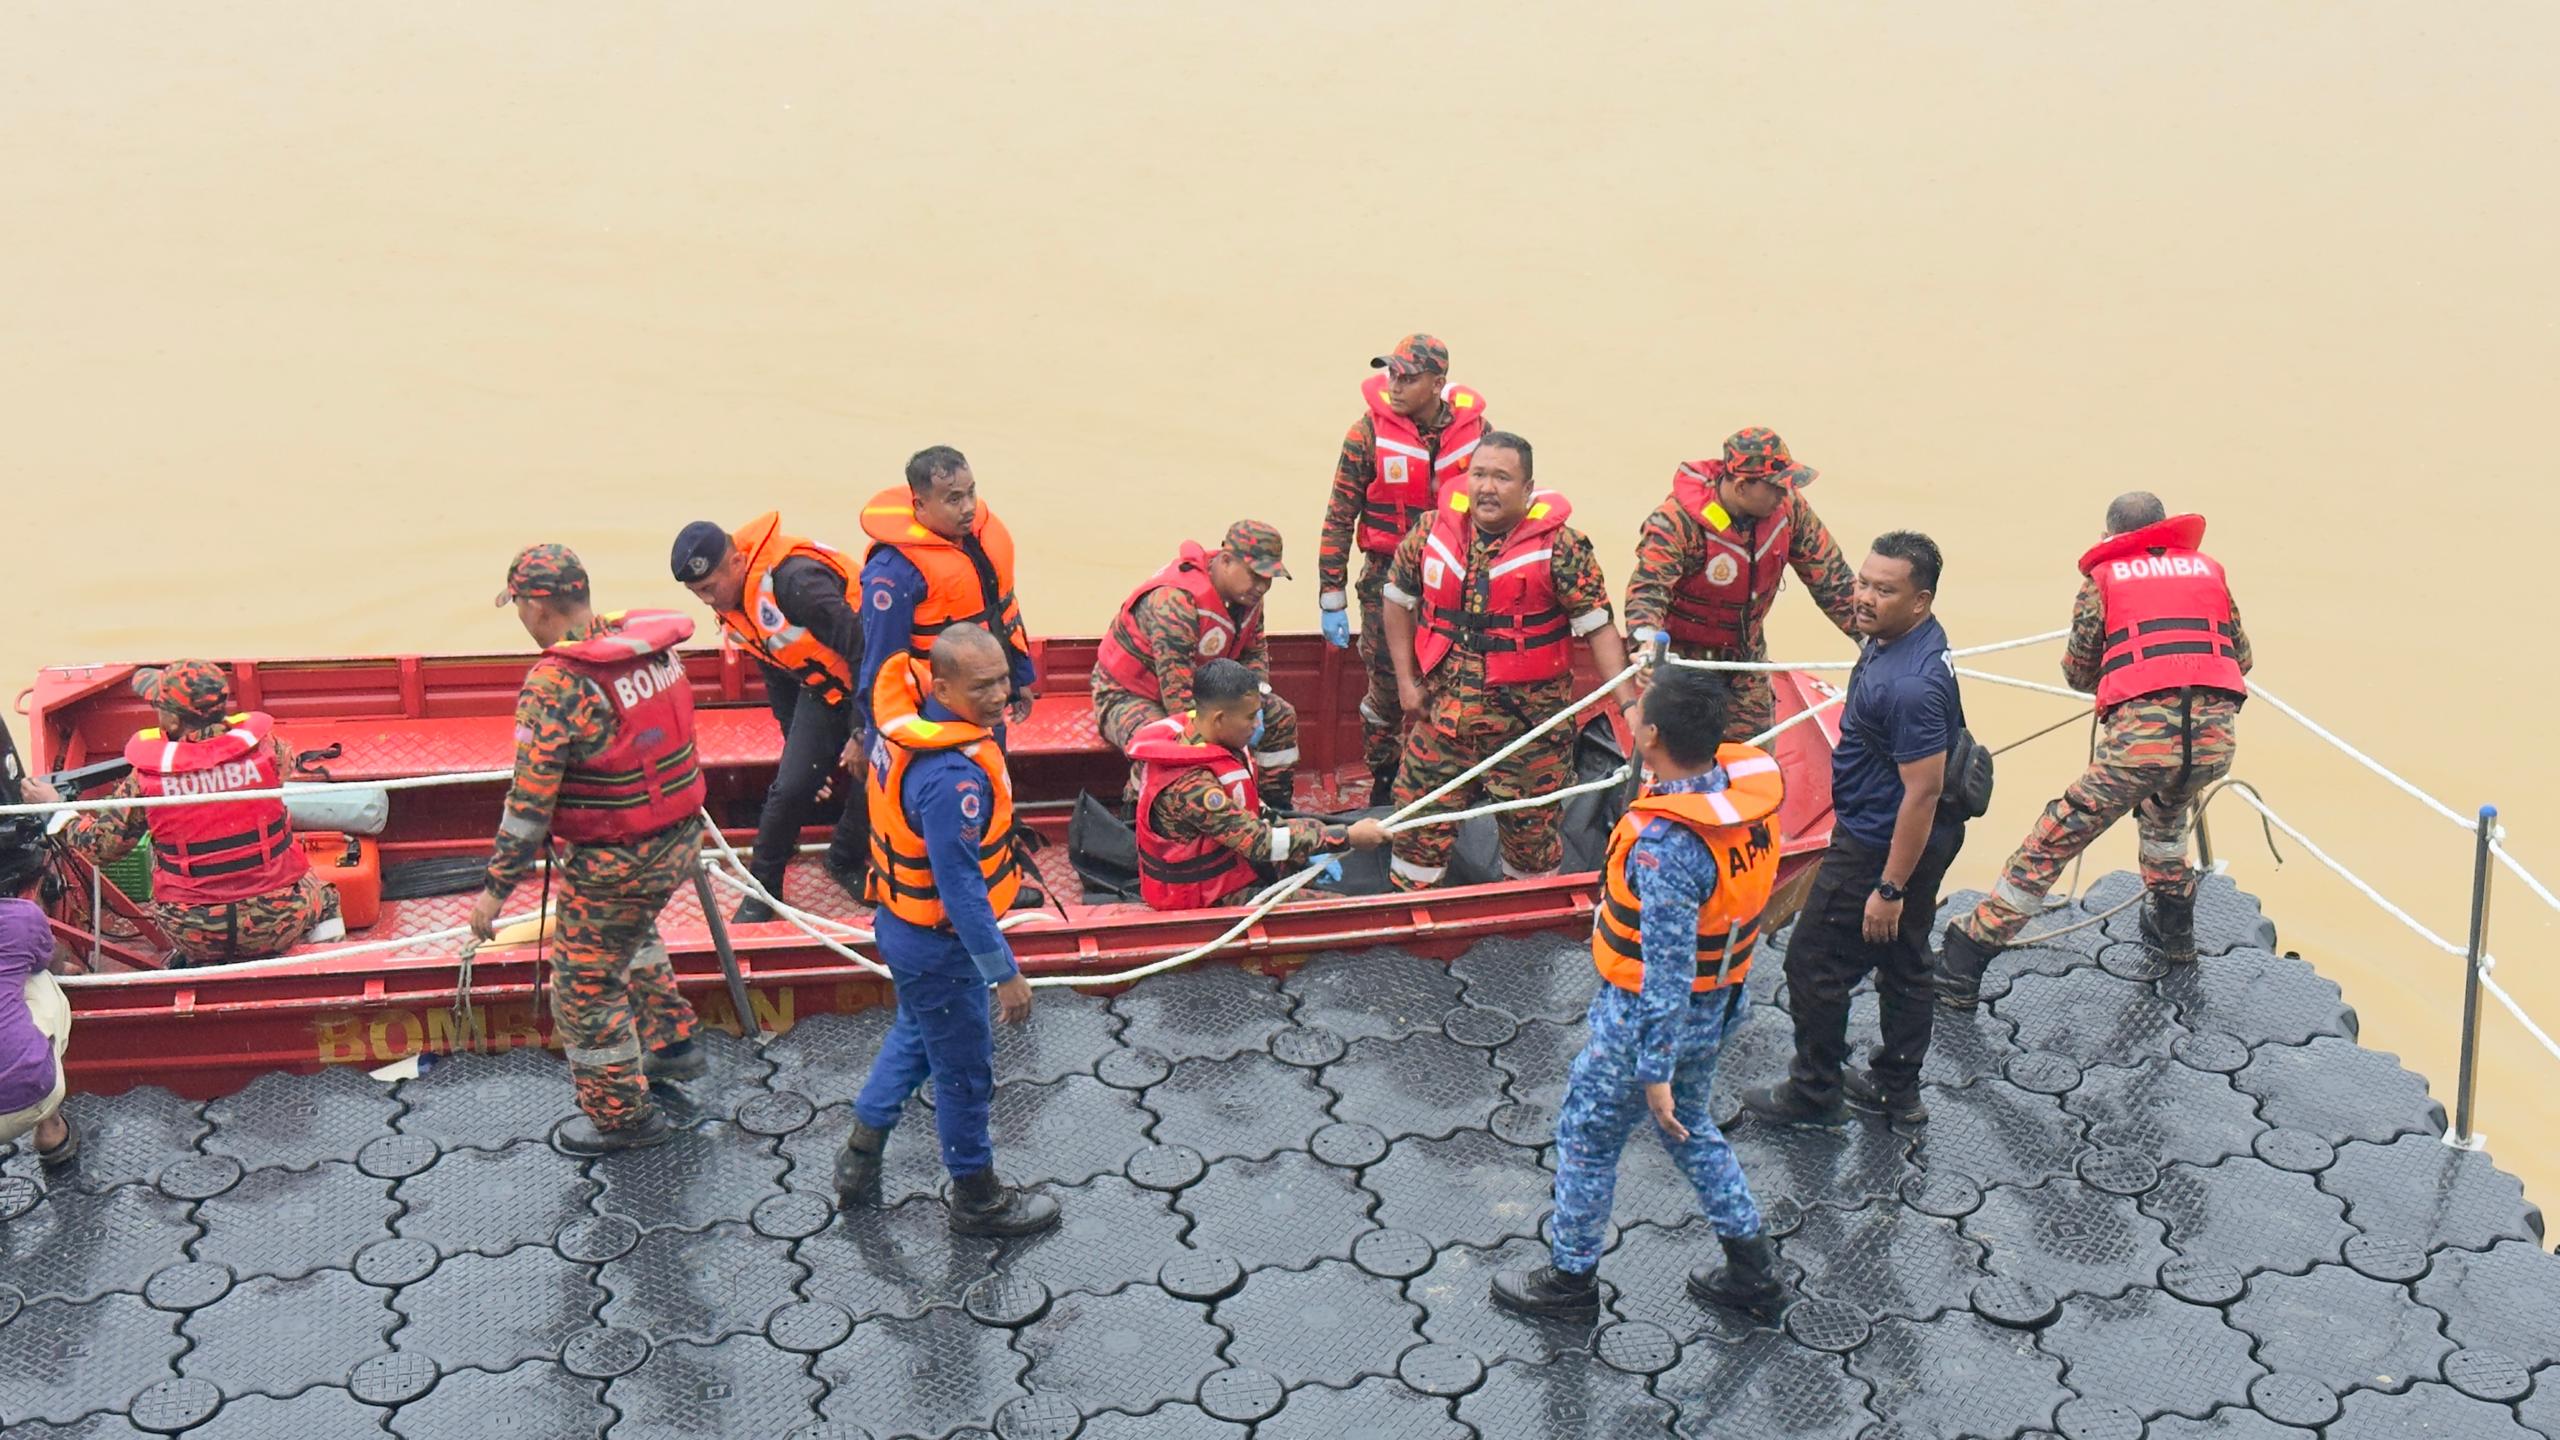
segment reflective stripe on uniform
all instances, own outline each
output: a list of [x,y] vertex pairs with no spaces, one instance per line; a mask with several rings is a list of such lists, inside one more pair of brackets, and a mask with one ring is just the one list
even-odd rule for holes
[[1271,842],[1269,859],[1276,864],[1287,859],[1291,842],[1290,838],[1291,832],[1286,824],[1270,826]]
[[2188,846],[2182,832],[2176,839],[2155,840],[2147,833],[2139,840],[2138,849],[2140,858],[2149,861],[2181,861],[2186,858]]
[[591,1048],[564,1046],[563,1055],[572,1067],[599,1068],[613,1064],[639,1061],[641,1053],[640,1044],[635,1034],[626,1037],[622,1042],[610,1046]]
[[1446,874],[1447,866],[1425,866],[1416,864],[1399,855],[1390,855],[1390,869],[1395,876],[1420,884],[1437,884]]
[[2004,874],[1994,885],[1991,892],[1991,898],[2011,910],[2021,914],[2033,914],[2041,904],[2041,897],[2028,894],[2014,883]]
[[1291,747],[1286,749],[1254,752],[1254,759],[1257,765],[1266,770],[1275,770],[1296,765],[1302,756],[1299,748]]
[[1548,878],[1561,872],[1558,866],[1535,872],[1521,870],[1505,859],[1500,863],[1500,870],[1504,878],[1512,880],[1530,880]]
[[[1546,563],[1552,559],[1554,549],[1548,548],[1524,552],[1500,561],[1489,570],[1488,578],[1499,578],[1513,571],[1533,564]],[[1435,535],[1433,548],[1438,549]]]
[[1604,606],[1587,612],[1573,621],[1570,627],[1571,633],[1577,637],[1587,636],[1607,627],[1612,617],[1611,611]]
[[511,812],[503,816],[500,827],[501,833],[520,839],[535,839],[548,831],[548,823],[540,817],[520,815]]

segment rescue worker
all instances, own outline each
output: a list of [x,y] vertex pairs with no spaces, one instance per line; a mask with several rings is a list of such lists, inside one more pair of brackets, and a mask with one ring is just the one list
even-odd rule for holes
[[[176,948],[175,965],[200,965],[277,955],[308,938],[322,943],[344,937],[337,890],[311,871],[282,800],[270,796],[195,804],[77,812],[60,832],[70,845],[101,865],[123,857],[148,834],[152,847],[152,913]],[[294,762],[266,712],[233,713],[231,686],[221,666],[206,660],[180,660],[162,669],[137,672],[132,687],[154,708],[157,724],[134,735],[123,753],[132,770],[106,794],[115,799],[278,790]],[[46,783],[29,778],[24,789],[31,798],[48,802],[60,798]]]
[[1360,619],[1359,651],[1369,677],[1360,708],[1366,762],[1373,778],[1371,805],[1386,804],[1403,751],[1402,731],[1405,709],[1382,618],[1388,573],[1398,546],[1412,529],[1435,510],[1446,493],[1463,487],[1474,450],[1486,432],[1484,397],[1447,379],[1448,349],[1437,337],[1415,333],[1369,363],[1376,373],[1360,387],[1365,409],[1345,436],[1337,462],[1321,537],[1318,564],[1320,617],[1325,638],[1337,649],[1350,643],[1347,582],[1349,558],[1355,545],[1364,558],[1356,589]]
[[[838,762],[858,733],[853,689],[863,653],[861,617],[851,596],[856,584],[852,560],[835,548],[782,531],[778,512],[766,512],[732,535],[710,521],[691,522],[677,537],[670,560],[674,577],[715,613],[727,638],[761,666],[769,706],[784,737],[774,780],[766,793],[749,867],[768,893],[782,899],[786,872],[811,809],[825,797]],[[858,795],[848,795],[825,854],[826,869],[857,900],[863,893],[869,851],[867,811]],[[769,922],[775,914],[759,896],[748,895],[736,910],[738,923]]]
[[[1791,567],[1827,618],[1852,640],[1858,639],[1852,616],[1853,575],[1833,538],[1801,494],[1819,472],[1794,462],[1783,440],[1772,430],[1752,426],[1725,440],[1721,459],[1684,462],[1674,473],[1671,495],[1643,522],[1626,600],[1626,622],[1639,651],[1687,658],[1761,663],[1768,658],[1764,623]],[[1773,679],[1767,671],[1719,672],[1733,693],[1725,739],[1750,740],[1775,724]]]
[[1388,840],[1381,821],[1368,817],[1342,828],[1307,819],[1281,819],[1267,814],[1250,748],[1267,742],[1263,717],[1274,703],[1252,671],[1234,659],[1210,659],[1193,675],[1188,712],[1160,718],[1141,728],[1126,748],[1141,770],[1136,829],[1142,899],[1152,908],[1169,911],[1211,907],[1232,902],[1332,844],[1374,849]]
[[673,1084],[702,1075],[706,1061],[693,1042],[699,1019],[680,993],[655,921],[669,898],[698,864],[705,783],[696,757],[692,691],[676,648],[693,634],[693,621],[678,612],[645,609],[601,615],[592,609],[588,574],[576,554],[558,544],[538,544],[515,556],[496,604],[509,605],[542,652],[527,672],[516,705],[514,774],[482,893],[468,918],[472,932],[487,941],[509,895],[558,842],[549,873],[561,890],[553,952],[556,1024],[582,1113],[557,1127],[552,1143],[573,1156],[592,1156],[661,1144],[674,1132],[649,1092],[651,1079]]
[[1986,964],[2018,935],[2066,865],[2129,810],[2138,817],[2140,865],[2147,894],[2139,925],[2146,940],[2168,963],[2193,963],[2195,875],[2186,858],[2194,804],[2201,792],[2228,774],[2236,754],[2236,717],[2245,699],[2252,653],[2221,564],[2199,550],[2206,522],[2200,514],[2169,517],[2156,495],[2133,491],[2112,501],[2106,516],[2107,536],[2079,558],[2082,575],[2062,664],[2066,684],[2094,694],[2102,729],[2089,768],[2043,811],[1985,899],[1946,929],[1938,988],[1943,1004],[1971,1008]]
[[[1894,531],[1877,538],[1859,571],[1854,606],[1865,647],[1850,677],[1832,762],[1833,834],[1786,947],[1786,977],[1796,1050],[1787,1080],[1743,1093],[1744,1108],[1781,1124],[1833,1127],[1846,1120],[1844,1100],[1906,1129],[1928,1121],[1919,1079],[1933,1024],[1930,936],[1941,884],[1965,837],[1962,808],[1943,803],[1949,758],[1965,733],[1962,702],[1944,629],[1931,612],[1943,562],[1934,541],[1916,532]],[[1866,1070],[1847,1072],[1851,991],[1871,972],[1879,998],[1882,1040]]]
[[935,1084],[934,1110],[942,1161],[952,1177],[947,1200],[949,1228],[958,1234],[1012,1236],[1036,1233],[1059,1223],[1059,1204],[1050,1196],[1007,1189],[996,1176],[988,1122],[994,1087],[990,988],[998,1017],[1010,1025],[1028,1020],[1034,996],[996,922],[1023,883],[1021,852],[1012,842],[1013,802],[1007,766],[992,732],[1016,686],[1010,656],[992,634],[972,622],[942,629],[930,660],[898,653],[881,665],[873,689],[872,735],[866,789],[872,819],[874,926],[879,955],[894,977],[897,1014],[854,1105],[855,1123],[836,1165],[837,1190],[846,1206],[878,1206],[883,1150],[907,1100],[928,1076]]
[[1492,1298],[1506,1308],[1530,1314],[1595,1310],[1600,1300],[1595,1269],[1607,1244],[1619,1159],[1630,1132],[1650,1114],[1664,1147],[1693,1185],[1728,1262],[1693,1272],[1689,1289],[1701,1301],[1758,1311],[1780,1295],[1776,1253],[1737,1160],[1710,1114],[1709,1096],[1721,1048],[1746,1015],[1745,985],[1779,863],[1783,777],[1769,752],[1717,739],[1725,730],[1725,687],[1706,672],[1672,669],[1657,673],[1632,724],[1636,746],[1655,781],[1614,827],[1601,870],[1603,893],[1595,913],[1591,952],[1602,979],[1588,1009],[1589,1042],[1573,1062],[1558,1116],[1555,1207],[1548,1223],[1550,1265],[1498,1273]]
[[[1385,586],[1385,626],[1404,713],[1411,719],[1392,797],[1400,810],[1516,739],[1576,699],[1571,670],[1574,637],[1586,638],[1601,674],[1614,676],[1627,665],[1603,577],[1586,537],[1565,524],[1572,507],[1559,492],[1534,488],[1532,447],[1518,435],[1495,430],[1475,445],[1465,487],[1402,540]],[[1476,793],[1498,800],[1545,794],[1570,783],[1573,728],[1558,726],[1490,771],[1435,802],[1434,809],[1462,809]],[[1499,815],[1503,875],[1523,879],[1555,872],[1563,859],[1558,808],[1550,804]],[[1390,876],[1398,889],[1425,889],[1443,880],[1455,834],[1443,824],[1398,833],[1393,842]],[[1621,702],[1633,710],[1633,692],[1621,686]]]
[[1265,522],[1244,519],[1232,525],[1214,554],[1187,540],[1176,559],[1131,593],[1104,634],[1090,686],[1099,730],[1126,754],[1139,730],[1192,708],[1195,668],[1204,662],[1227,658],[1251,670],[1263,698],[1252,758],[1265,796],[1276,809],[1293,809],[1299,748],[1297,715],[1287,701],[1272,691],[1264,602],[1273,580],[1289,578],[1280,531]]
[[919,452],[906,463],[904,491],[893,487],[874,496],[862,512],[862,528],[871,541],[861,571],[863,632],[858,697],[866,706],[878,670],[894,655],[930,656],[940,632],[964,622],[985,627],[1004,649],[1011,677],[1006,715],[1017,723],[1030,714],[1037,678],[1014,586],[1014,546],[1009,531],[977,497],[974,476],[964,455],[949,446],[934,446]]

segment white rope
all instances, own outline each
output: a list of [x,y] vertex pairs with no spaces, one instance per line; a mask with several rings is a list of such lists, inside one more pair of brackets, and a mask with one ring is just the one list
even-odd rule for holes
[[1965,678],[2057,696],[2087,705],[2093,702],[2089,694],[2061,686],[1964,667],[1956,667],[1955,673]]
[[344,781],[297,783],[269,789],[144,797],[108,797],[75,801],[37,802],[0,806],[0,816],[88,812],[121,809],[145,809],[266,799],[296,799],[319,795],[395,791],[508,781],[513,777],[511,769],[428,776],[401,777],[377,781]]
[[[388,939],[195,968],[184,972],[190,979],[212,979],[223,976],[306,968],[316,961],[332,961],[361,955],[386,953],[452,940],[473,938],[468,925]],[[137,970],[58,977],[65,986],[105,986],[167,980],[180,972],[158,969]],[[497,929],[540,919],[540,911],[500,917],[495,923]],[[446,960],[451,957],[437,956],[426,959]]]
[[2556,1060],[2560,1060],[2560,1045],[2532,1019],[2518,1002],[2491,976],[2484,973],[2481,978],[2482,986],[2499,1001],[2525,1030]]
[[[1668,663],[1682,667],[1714,671],[1765,672],[1836,670],[1853,669],[1857,661],[1754,662],[1693,659],[1672,655],[1665,657]],[[1950,656],[1961,658],[2041,644],[2066,637],[2070,632],[2065,628],[1993,643],[1950,650]]]
[[2549,888],[2506,851],[2502,843],[2493,837],[2490,847],[2492,854],[2513,874],[2541,899],[2556,911],[2560,911],[2560,898]]
[[[2433,945],[2451,955],[2468,958],[2467,947],[2453,943],[2420,922],[2324,850],[2301,831],[2244,788],[2233,787],[2229,792],[2255,809],[2270,822],[2300,843],[2315,858],[2332,870],[2375,904]],[[2485,954],[2481,962],[2484,970],[2495,962]]]

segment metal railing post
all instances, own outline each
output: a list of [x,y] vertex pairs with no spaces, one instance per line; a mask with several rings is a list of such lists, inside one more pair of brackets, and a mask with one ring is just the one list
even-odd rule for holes
[[2484,804],[2478,812],[2460,1055],[2454,1130],[2447,1142],[2463,1148],[2477,1148],[2480,1142],[2472,1127],[2476,1075],[2481,988],[2488,921],[2491,845],[2495,832],[2496,807]]

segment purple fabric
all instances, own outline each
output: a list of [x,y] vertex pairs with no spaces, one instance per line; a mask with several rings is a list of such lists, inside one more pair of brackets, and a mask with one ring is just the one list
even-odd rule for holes
[[53,940],[43,909],[29,900],[0,898],[0,1113],[12,1113],[40,1103],[51,1093],[56,1078],[55,1061],[50,1040],[37,1027],[27,1007],[24,991],[27,978],[47,967],[53,951]]

